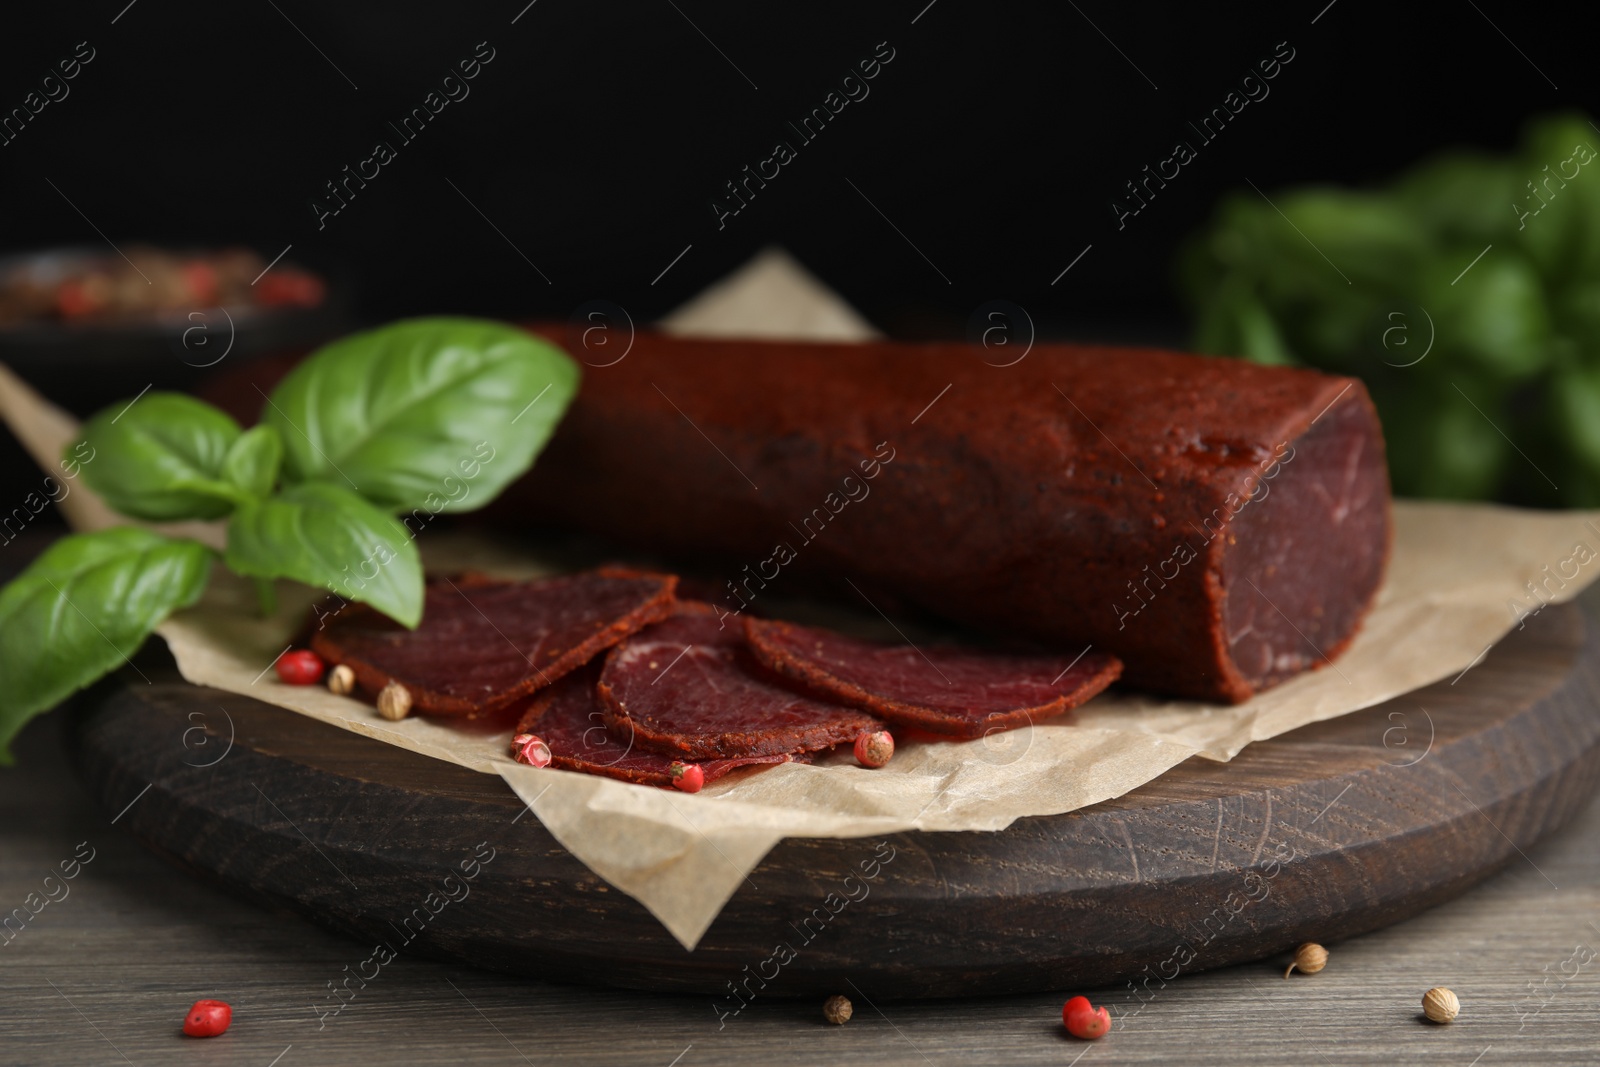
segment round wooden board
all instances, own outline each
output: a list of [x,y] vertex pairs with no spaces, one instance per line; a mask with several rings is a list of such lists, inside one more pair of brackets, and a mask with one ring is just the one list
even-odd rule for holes
[[[1545,609],[1455,683],[1443,682],[1383,705],[1252,745],[1228,765],[1195,758],[1123,798],[1065,815],[1024,819],[997,833],[903,833],[876,840],[788,839],[771,850],[691,954],[638,903],[605,883],[559,846],[500,779],[408,753],[261,703],[183,683],[162,651],[140,661],[145,680],[126,670],[79,701],[76,734],[83,778],[118,824],[178,865],[263,902],[299,911],[374,944],[542,978],[711,995],[714,1012],[734,1012],[746,990],[774,996],[860,991],[874,1000],[1160,983],[1179,974],[1282,953],[1304,940],[1336,941],[1395,922],[1454,896],[1511,861],[1574,814],[1600,780],[1600,640],[1577,606]],[[465,899],[442,905],[445,878],[476,850],[488,856]],[[876,859],[880,866],[870,883],[845,878]]]

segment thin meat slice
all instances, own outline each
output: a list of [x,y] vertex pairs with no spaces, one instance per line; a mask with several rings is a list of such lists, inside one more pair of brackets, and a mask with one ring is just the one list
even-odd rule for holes
[[960,738],[974,738],[1059,715],[1098,694],[1119,677],[1123,664],[1114,656],[1092,650],[1076,655],[1001,653],[947,646],[881,645],[814,628],[753,618],[744,620],[749,646],[756,659],[809,691],[877,714],[890,721]]
[[875,731],[885,726],[879,719],[860,710],[798,694],[759,665],[746,646],[744,633],[736,621],[720,626],[715,610],[706,604],[683,602],[674,616],[625,641],[608,653],[597,690],[606,705],[606,722],[614,737],[633,737],[635,745],[689,759],[739,758],[816,751],[855,739],[863,730]]
[[[642,749],[626,732],[615,738],[606,729],[603,704],[596,689],[600,668],[599,661],[568,675],[529,699],[528,708],[519,721],[517,733],[535,733],[550,750],[552,766],[666,788],[673,787],[672,767],[681,760]],[[699,761],[706,785],[740,767],[796,761],[809,762],[810,756],[782,754],[711,760]]]
[[422,623],[412,632],[370,609],[353,607],[332,618],[312,639],[312,648],[332,663],[350,665],[362,690],[375,694],[391,681],[402,683],[411,693],[413,710],[427,714],[473,717],[490,713],[551,683],[647,625],[672,613],[676,578],[670,575],[609,568],[575,575],[518,582],[440,578],[427,583]]

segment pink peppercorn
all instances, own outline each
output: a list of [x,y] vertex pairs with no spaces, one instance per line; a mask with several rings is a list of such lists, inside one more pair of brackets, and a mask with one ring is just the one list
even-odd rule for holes
[[519,734],[513,739],[512,750],[514,761],[537,767],[547,767],[551,761],[551,754],[547,745],[537,735],[527,734]]
[[704,772],[701,766],[697,764],[674,763],[670,770],[673,786],[679,790],[688,793],[697,793],[704,787]]
[[285,652],[277,661],[275,666],[279,679],[289,685],[315,685],[322,677],[325,667],[323,660],[314,652],[308,649],[301,649]]
[[863,731],[857,737],[854,744],[854,756],[861,765],[868,768],[879,768],[887,764],[893,755],[895,748],[893,737],[888,731],[867,732]]
[[203,999],[196,1002],[185,1016],[182,1032],[193,1037],[210,1037],[217,1036],[225,1032],[231,1024],[231,1007],[225,1002],[212,999]]

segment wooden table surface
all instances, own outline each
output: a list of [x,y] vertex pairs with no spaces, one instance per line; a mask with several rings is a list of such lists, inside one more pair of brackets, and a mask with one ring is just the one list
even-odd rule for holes
[[[0,914],[20,914],[0,937],[0,1064],[240,1064],[287,1067],[315,1064],[635,1064],[647,1067],[742,1064],[1368,1064],[1380,1062],[1469,1065],[1600,1064],[1600,804],[1468,895],[1396,927],[1341,943],[1330,935],[1331,961],[1321,975],[1282,980],[1281,964],[1252,964],[1180,978],[1142,1004],[1125,988],[1095,995],[1118,1019],[1110,1036],[1090,1045],[1063,1036],[1059,1008],[1072,989],[1046,995],[873,1005],[851,991],[856,1017],[843,1028],[824,1024],[818,1003],[759,999],[720,1027],[709,999],[620,992],[523,980],[402,956],[386,966],[335,1015],[327,1015],[329,988],[369,956],[372,947],[230,898],[146,853],[88,801],[65,752],[65,716],[59,713],[30,725],[17,744],[18,767],[0,772]],[[186,1008],[204,996],[227,1000],[235,1011],[233,1028],[218,1040],[187,1040],[178,1032]],[[1420,995],[1434,984],[1452,987],[1462,1001],[1462,1016],[1448,1028],[1420,1021]],[[45,878],[75,856],[93,856],[70,882]],[[32,916],[24,902],[47,891],[56,898]],[[1585,599],[1592,614],[1600,605],[1593,590]]]

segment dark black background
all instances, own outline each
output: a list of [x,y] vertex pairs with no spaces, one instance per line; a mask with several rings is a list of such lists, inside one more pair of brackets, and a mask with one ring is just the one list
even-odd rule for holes
[[[1228,189],[1318,181],[1373,182],[1444,145],[1510,146],[1527,116],[1584,103],[1594,90],[1592,47],[1575,5],[1513,5],[1500,0],[1396,5],[1354,0],[1232,5],[1171,2],[983,4],[960,0],[772,5],[693,0],[594,5],[562,0],[502,3],[241,1],[95,0],[10,16],[0,43],[0,107],[8,110],[82,40],[98,52],[61,102],[50,104],[0,156],[1,249],[10,251],[62,244],[104,245],[86,217],[118,245],[141,240],[179,246],[242,243],[325,270],[346,285],[361,319],[443,311],[562,319],[589,298],[614,300],[641,323],[668,311],[769,243],[783,244],[891,334],[960,334],[977,306],[997,297],[1025,306],[1048,336],[1094,335],[1106,328],[1180,339],[1183,313],[1171,282],[1172,253]],[[882,40],[896,50],[863,101],[851,105],[720,232],[708,202],[740,168],[768,156],[773,141]],[[1297,54],[1255,102],[1120,233],[1109,203],[1126,180],[1170,153],[1172,142],[1282,40]],[[496,50],[464,101],[449,105],[414,143],[402,146],[385,124],[413,107],[482,40]],[[383,137],[400,155],[320,232],[309,201]],[[1088,245],[1094,246],[1057,285],[1050,282]],[[656,285],[651,282],[688,245],[693,247]]]

